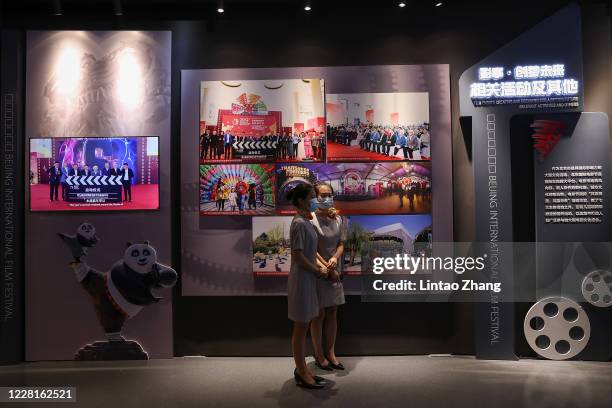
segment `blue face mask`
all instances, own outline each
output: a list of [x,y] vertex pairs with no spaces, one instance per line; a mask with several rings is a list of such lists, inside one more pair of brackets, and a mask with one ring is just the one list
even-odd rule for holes
[[309,203],[309,211],[312,212],[316,211],[316,210],[319,206],[319,200],[316,198],[312,198]]
[[326,197],[324,198],[318,202],[318,207],[322,209],[329,209],[333,207],[333,197]]

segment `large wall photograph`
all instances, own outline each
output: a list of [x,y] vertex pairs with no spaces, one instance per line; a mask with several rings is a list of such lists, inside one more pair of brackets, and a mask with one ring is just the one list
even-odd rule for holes
[[222,164],[218,165],[200,165],[200,215],[272,215],[274,211],[274,165],[268,164]]
[[202,81],[200,87],[200,111],[199,134],[200,163],[226,163],[292,161],[321,161],[325,159],[325,130],[324,81],[320,79],[278,79],[251,81]]
[[313,185],[320,183],[329,183],[334,190],[334,206],[342,215],[357,214],[387,214],[430,213],[432,208],[431,203],[431,165],[427,163],[339,163],[317,164],[277,164],[276,169],[277,214],[293,214],[296,210],[286,198],[287,192],[300,183],[307,183]]
[[395,93],[366,93],[326,94],[328,161],[342,162],[347,161],[372,162],[388,161],[431,160],[430,138],[429,95],[425,92],[399,92]]
[[117,137],[109,138],[30,138],[30,210],[35,211],[108,210],[151,210],[159,208],[159,150],[157,137]]

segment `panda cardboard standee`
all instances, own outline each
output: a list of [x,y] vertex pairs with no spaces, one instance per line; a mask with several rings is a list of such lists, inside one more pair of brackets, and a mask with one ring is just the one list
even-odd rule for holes
[[146,241],[141,244],[128,243],[122,259],[118,260],[108,272],[101,272],[90,267],[84,259],[88,250],[98,242],[93,225],[84,223],[78,227],[76,236],[57,233],[71,251],[73,258],[70,265],[74,272],[77,280],[90,296],[100,323],[108,340],[95,342],[82,347],[75,355],[75,360],[144,360],[149,358],[138,342],[124,339],[121,333],[124,323],[139,313],[143,307],[158,302],[161,298],[152,293],[152,289],[173,287],[177,280],[177,272],[170,267],[157,262],[157,251]]

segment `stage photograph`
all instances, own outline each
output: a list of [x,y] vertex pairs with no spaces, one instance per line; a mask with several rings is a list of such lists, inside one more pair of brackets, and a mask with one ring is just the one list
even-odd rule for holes
[[368,93],[326,94],[328,161],[336,162],[351,161],[370,162],[393,161],[422,161],[431,159],[430,139],[429,96],[427,92],[405,92],[401,93]]
[[313,78],[311,79],[285,79],[238,81],[202,81],[200,91],[200,112],[199,133],[200,163],[235,163],[321,161],[325,161],[325,125],[324,80]]

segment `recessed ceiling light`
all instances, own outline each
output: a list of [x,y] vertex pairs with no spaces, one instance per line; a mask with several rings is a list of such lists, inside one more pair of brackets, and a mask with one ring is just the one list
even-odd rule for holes
[[437,7],[439,7],[443,5],[443,2],[438,2],[434,5]]
[[399,2],[398,6],[401,8],[403,8],[407,5],[406,4],[404,1],[400,1],[402,2]]
[[218,8],[217,11],[219,13],[224,13],[224,9],[222,8]]

